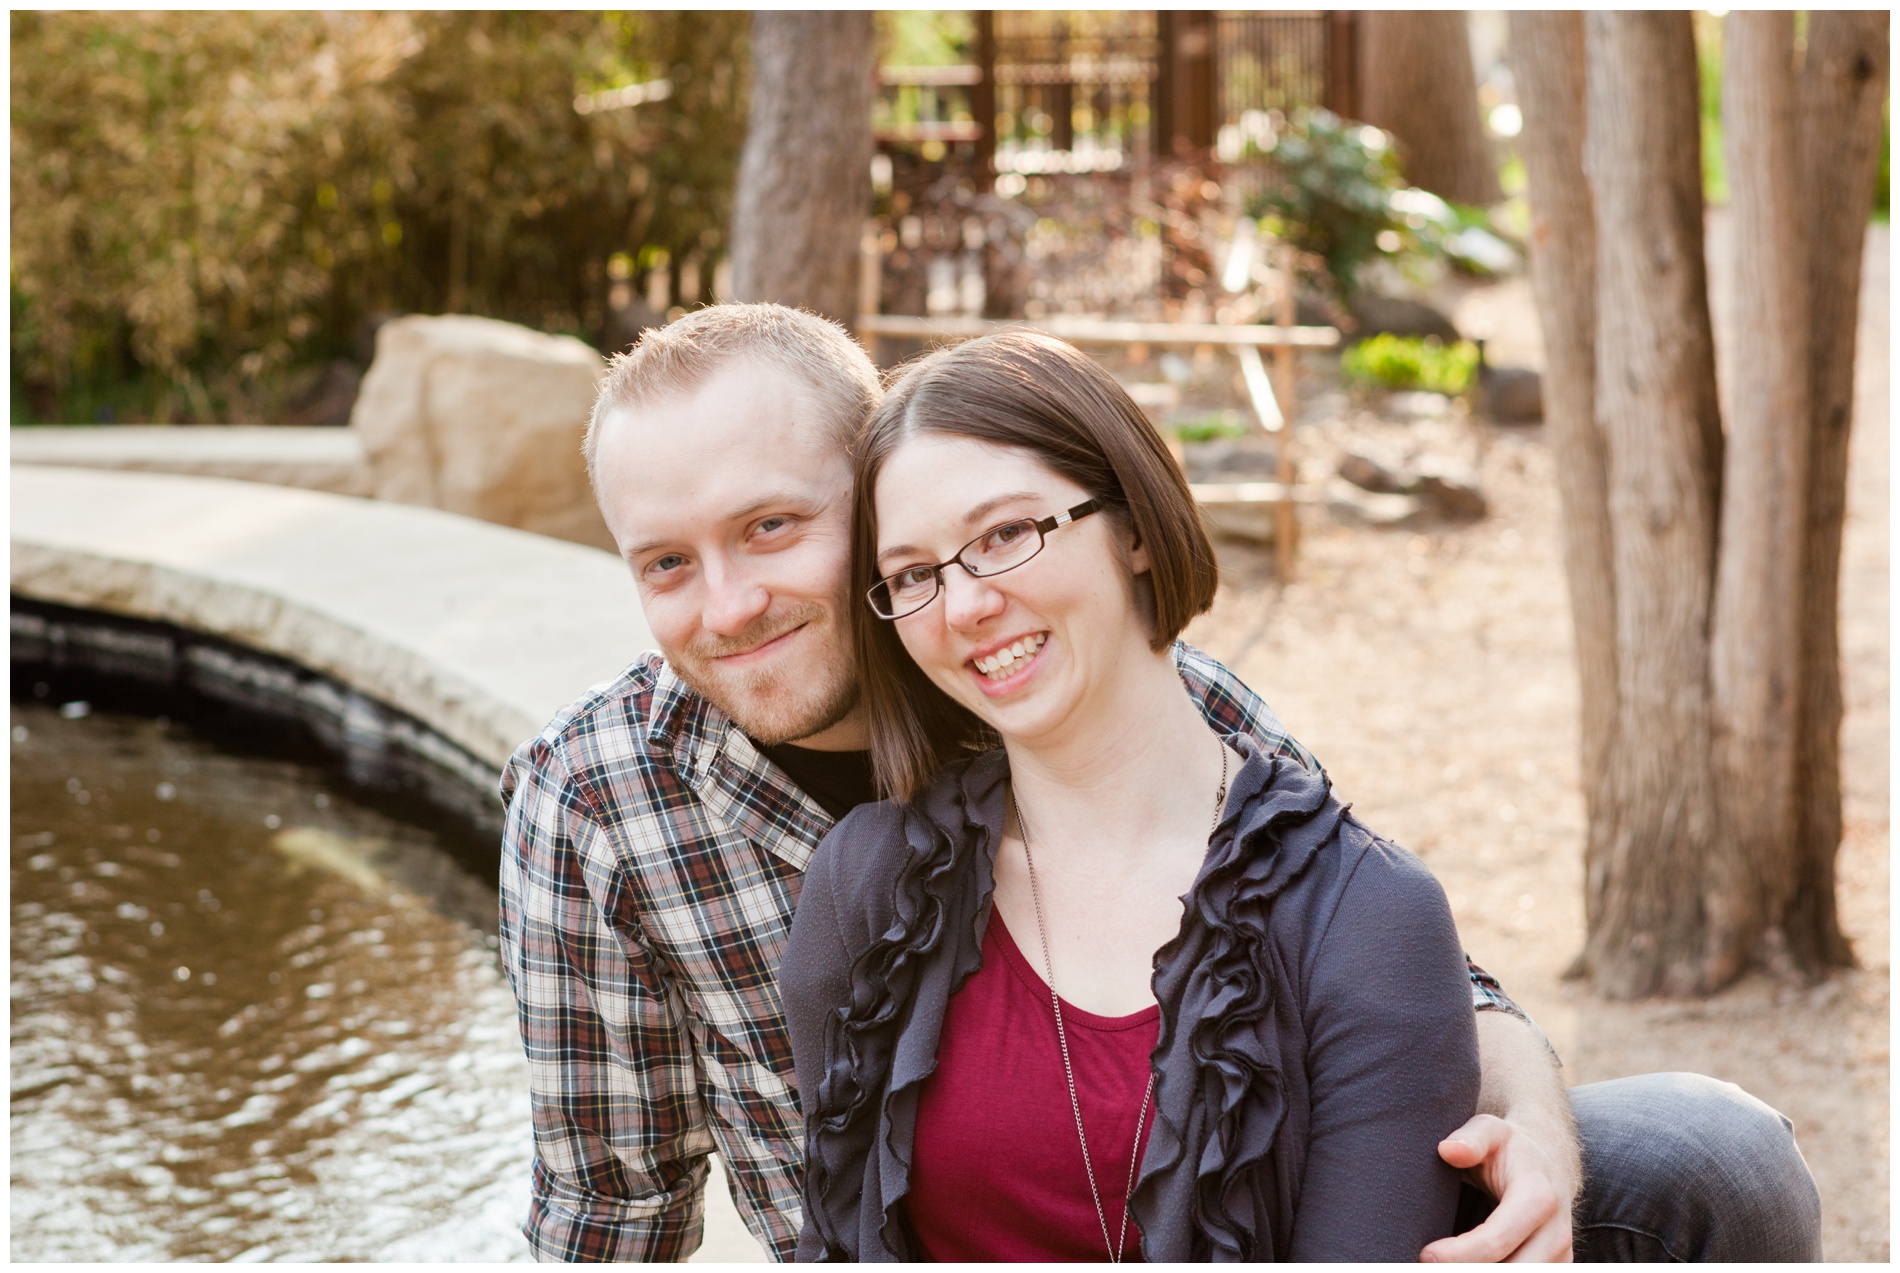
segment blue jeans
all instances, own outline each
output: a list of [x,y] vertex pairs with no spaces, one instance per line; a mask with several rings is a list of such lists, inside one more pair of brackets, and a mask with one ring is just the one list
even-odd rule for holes
[[1583,1147],[1584,1186],[1575,1214],[1575,1258],[1581,1262],[1820,1261],[1821,1201],[1787,1118],[1735,1085],[1692,1073],[1655,1073],[1577,1087],[1569,1092]]

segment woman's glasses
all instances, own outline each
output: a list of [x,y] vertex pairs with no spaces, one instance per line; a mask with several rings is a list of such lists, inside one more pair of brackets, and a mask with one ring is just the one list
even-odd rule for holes
[[888,620],[906,617],[931,603],[942,589],[942,570],[954,562],[975,578],[994,576],[1023,565],[1043,549],[1045,537],[1055,529],[1101,510],[1101,502],[1093,498],[1055,515],[1040,519],[1026,518],[994,527],[972,540],[949,560],[933,565],[913,565],[877,581],[866,594],[873,613]]

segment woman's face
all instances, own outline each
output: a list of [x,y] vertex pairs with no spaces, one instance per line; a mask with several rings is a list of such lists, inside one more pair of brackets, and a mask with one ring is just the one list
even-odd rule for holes
[[[1138,609],[1133,576],[1148,569],[1146,556],[1110,516],[1095,514],[1050,531],[1039,554],[1004,573],[977,578],[955,563],[942,569],[942,588],[929,605],[893,623],[910,657],[944,691],[1010,739],[1034,740],[1084,715],[1078,711],[1134,657],[1150,656],[1148,626]],[[924,433],[905,442],[889,457],[877,478],[874,497],[878,528],[876,575],[947,561],[983,532],[1021,518],[1045,518],[1083,503],[1091,494],[1043,464],[1032,452],[963,437]]]

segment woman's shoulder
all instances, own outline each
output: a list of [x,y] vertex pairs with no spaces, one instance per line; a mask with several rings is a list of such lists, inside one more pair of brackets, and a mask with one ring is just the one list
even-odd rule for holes
[[881,932],[891,923],[898,883],[912,863],[944,854],[951,846],[967,844],[971,827],[990,822],[999,780],[1008,773],[999,751],[960,760],[942,769],[908,801],[888,799],[857,806],[836,823],[819,844],[807,868],[805,891],[820,890],[840,914],[862,916],[864,941]]
[[1314,937],[1323,932],[1342,899],[1350,895],[1357,906],[1374,905],[1401,915],[1418,913],[1433,920],[1446,908],[1443,890],[1425,862],[1365,824],[1339,799],[1326,775],[1312,772],[1282,757],[1266,755],[1252,748],[1235,786],[1243,801],[1236,814],[1238,838],[1249,844],[1250,870],[1283,899],[1275,906],[1287,920],[1303,912],[1301,927]]

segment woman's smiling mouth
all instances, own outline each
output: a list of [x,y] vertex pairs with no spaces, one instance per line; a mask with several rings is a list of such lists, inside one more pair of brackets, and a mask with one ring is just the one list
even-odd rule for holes
[[1015,640],[1008,645],[983,656],[969,660],[969,664],[991,685],[1000,685],[1024,669],[1033,661],[1047,640],[1047,633],[1036,633]]

